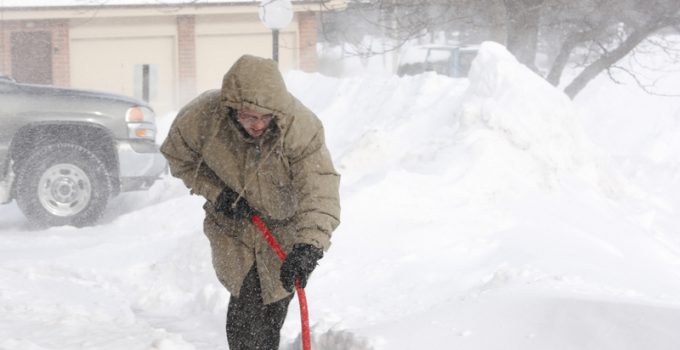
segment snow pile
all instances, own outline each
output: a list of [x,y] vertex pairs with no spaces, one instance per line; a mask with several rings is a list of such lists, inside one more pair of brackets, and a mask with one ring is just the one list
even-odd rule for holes
[[488,41],[482,47],[471,68],[469,77],[471,85],[467,93],[467,100],[463,109],[462,122],[468,133],[485,128],[494,132],[493,136],[508,142],[515,148],[524,151],[534,158],[542,168],[564,171],[572,170],[584,162],[588,155],[588,149],[583,132],[576,123],[576,115],[572,104],[568,97],[522,65],[502,46]]
[[[331,78],[293,71],[285,79],[293,92],[323,118],[329,146],[342,176],[343,221],[307,289],[316,350],[351,349],[397,350],[416,349],[674,349],[680,342],[680,237],[677,192],[658,190],[678,182],[675,176],[662,177],[650,188],[646,182],[620,178],[615,172],[618,162],[603,163],[607,156],[584,135],[604,129],[621,130],[589,119],[583,131],[576,111],[605,109],[597,99],[578,101],[578,107],[522,66],[498,44],[483,44],[468,81],[427,74],[409,77]],[[181,181],[167,176],[146,192],[124,194],[113,201],[101,225],[80,229],[65,227],[31,232],[14,204],[0,207],[0,349],[191,350],[226,349],[224,325],[228,296],[212,272],[208,243],[202,233],[202,198],[189,196]],[[677,131],[661,120],[677,122],[677,113],[659,119],[657,138],[625,146],[637,150],[643,146],[657,156],[655,163],[634,162],[637,172],[678,174],[672,148]],[[283,332],[282,349],[297,349],[300,324],[296,301],[292,302]],[[167,130],[171,119],[160,117],[159,130]]]
[[[575,101],[586,129],[591,139],[613,156],[612,164],[632,182],[647,190],[646,202],[653,202],[658,206],[677,215],[680,204],[680,105],[677,100],[680,95],[680,63],[677,50],[669,50],[658,43],[670,42],[669,48],[680,45],[680,39],[677,35],[664,38],[653,38],[657,43],[644,42],[636,52],[620,62],[623,67],[638,73],[636,81],[625,72],[614,70],[613,74],[622,83],[614,85],[607,76],[600,76],[588,85]],[[656,94],[641,93],[638,81]]]
[[[582,320],[575,311],[612,299],[623,298],[623,303],[656,300],[677,305],[678,300],[668,291],[680,288],[673,267],[679,264],[677,244],[666,238],[677,235],[677,229],[668,227],[650,232],[623,206],[612,201],[612,193],[622,196],[638,191],[595,160],[601,157],[599,150],[589,143],[579,125],[574,107],[565,96],[515,61],[502,47],[487,42],[474,62],[468,91],[453,98],[439,98],[454,110],[439,107],[410,110],[389,105],[395,112],[377,121],[372,113],[347,113],[332,106],[320,111],[331,135],[337,130],[342,137],[341,145],[354,144],[354,149],[331,144],[333,149],[348,149],[339,156],[345,187],[343,223],[330,253],[335,258],[322,264],[318,297],[326,300],[326,319],[337,320],[336,327],[368,328],[380,334],[389,334],[384,343],[377,341],[375,347],[388,349],[421,347],[416,339],[428,339],[427,348],[438,348],[456,341],[482,349],[491,347],[485,336],[495,328],[478,323],[474,331],[462,326],[471,320],[451,316],[464,309],[484,320],[495,317],[486,303],[478,300],[490,298],[505,308],[526,308],[527,322],[516,326],[512,312],[499,320],[509,333],[521,334],[527,326],[535,333],[529,341],[513,343],[517,348],[541,348],[550,339],[572,345],[566,334],[539,321],[550,316],[543,309],[547,303],[554,309],[564,304],[553,298],[578,299],[572,310],[559,309],[575,321],[561,326],[573,327]],[[362,111],[381,106],[386,99],[372,99],[368,105],[358,103],[367,97],[338,94],[334,104]],[[416,324],[432,324],[432,318],[448,331],[423,325],[406,336],[401,331]],[[348,300],[366,300],[341,316],[333,312],[347,306]],[[614,312],[601,320],[597,327],[608,327],[619,315]],[[303,98],[303,75],[290,82]],[[623,327],[616,336],[648,334]],[[367,92],[356,83],[342,91]],[[519,293],[517,300],[506,301],[503,293]],[[673,326],[660,320],[659,329],[668,330]],[[354,288],[335,290],[349,280]],[[543,304],[531,301],[540,294]],[[427,91],[433,86],[423,85],[419,91]],[[351,262],[343,261],[343,256],[352,256]]]

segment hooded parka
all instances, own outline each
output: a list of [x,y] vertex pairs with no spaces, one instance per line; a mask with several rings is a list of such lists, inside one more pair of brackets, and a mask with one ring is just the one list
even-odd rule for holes
[[[238,297],[242,282],[252,266],[256,265],[261,285],[263,302],[267,305],[290,295],[282,286],[279,278],[281,263],[254,225],[245,219],[234,220],[215,210],[213,204],[225,186],[239,193],[261,216],[287,254],[295,243],[306,243],[325,250],[329,248],[331,234],[339,223],[339,175],[334,168],[324,140],[324,131],[320,120],[288,91],[275,61],[247,55],[241,57],[224,76],[222,89],[204,92],[180,110],[161,149],[168,161],[172,175],[181,179],[191,192],[206,197],[204,231],[210,242],[213,264],[218,278],[233,296]],[[258,138],[249,137],[236,118],[236,112],[243,109],[274,116],[269,128]]]

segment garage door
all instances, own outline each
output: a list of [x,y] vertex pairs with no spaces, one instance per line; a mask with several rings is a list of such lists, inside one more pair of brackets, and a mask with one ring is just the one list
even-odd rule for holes
[[[242,54],[250,54],[268,58],[272,58],[272,44],[271,33],[240,33],[235,35],[223,34],[213,34],[199,35],[196,42],[197,62],[197,93],[221,87],[222,77]],[[285,71],[297,66],[297,46],[296,33],[292,32],[280,33],[279,42],[279,59],[281,70]]]
[[75,87],[107,91],[140,98],[146,97],[159,115],[163,114],[175,109],[174,104],[176,100],[175,47],[174,37],[144,37],[103,39],[99,38],[91,38],[75,39],[71,41],[71,85]]

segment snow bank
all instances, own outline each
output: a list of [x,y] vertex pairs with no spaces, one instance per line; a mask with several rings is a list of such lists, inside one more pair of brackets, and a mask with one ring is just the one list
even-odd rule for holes
[[452,79],[432,73],[402,78],[395,77],[365,79],[359,78],[337,79],[316,75],[312,76],[299,72],[292,72],[286,77],[290,89],[322,117],[327,133],[327,140],[337,159],[336,164],[343,175],[343,186],[352,188],[356,182],[380,175],[401,167],[400,163],[422,158],[428,158],[440,148],[437,144],[446,144],[450,142],[454,127],[452,120],[458,108],[460,98],[467,85],[467,81],[462,79]]
[[590,151],[584,133],[576,121],[576,112],[568,97],[517,61],[503,46],[492,42],[486,42],[481,46],[478,56],[474,61],[469,75],[470,87],[467,92],[461,116],[464,129],[466,133],[479,132],[483,129],[494,131],[494,136],[507,142],[514,148],[527,153],[543,167],[557,171],[569,171],[582,164],[589,156]]
[[[469,81],[428,74],[408,77],[334,79],[295,71],[285,77],[290,89],[323,118],[329,147],[342,176],[342,223],[307,290],[315,341],[331,347],[390,350],[466,348],[470,349],[637,349],[644,347],[672,350],[680,343],[680,334],[674,331],[680,321],[680,229],[677,202],[672,191],[649,190],[630,198],[632,185],[613,176],[600,151],[585,137],[573,103],[518,63],[500,46],[488,42],[481,48]],[[0,207],[0,350],[64,349],[201,350],[226,349],[224,325],[228,296],[213,274],[208,243],[202,233],[202,198],[189,196],[181,181],[167,176],[146,192],[128,193],[115,199],[100,226],[80,229],[64,227],[32,232],[14,204]],[[676,163],[662,159],[672,156],[673,128],[658,132],[657,163],[636,163],[636,170],[672,174]],[[293,302],[284,328],[282,348],[293,349],[300,328],[297,304]],[[171,119],[159,117],[159,130],[167,130]],[[655,186],[668,188],[676,179],[669,177]],[[592,119],[586,131],[605,129]]]
[[[404,97],[380,92],[376,100],[363,81],[324,79],[334,98],[331,104],[317,110],[324,119],[332,149],[336,150],[343,175],[343,222],[327,261],[322,264],[314,298],[324,299],[324,318],[336,327],[385,335],[374,339],[377,349],[411,349],[419,339],[429,339],[424,348],[439,348],[455,339],[463,339],[460,344],[478,344],[480,349],[495,348],[482,341],[495,332],[481,325],[465,327],[449,319],[457,310],[471,308],[482,320],[496,317],[484,300],[517,290],[520,295],[543,295],[556,305],[569,304],[551,301],[555,294],[594,303],[617,297],[619,303],[660,302],[676,306],[679,300],[666,291],[677,290],[678,245],[662,237],[677,236],[677,230],[666,227],[652,231],[635,219],[638,207],[632,212],[618,201],[636,192],[600,161],[603,155],[585,136],[573,104],[566,96],[519,63],[498,44],[485,43],[473,65],[469,82],[444,79],[456,92],[448,96],[434,85],[440,77],[424,75],[394,80],[400,86],[393,91],[412,91],[412,101],[432,99],[439,102],[412,109],[412,104],[398,102]],[[538,321],[548,316],[540,306],[522,298],[536,333],[553,334]],[[308,76],[295,74],[288,82],[303,100],[311,104],[319,92],[305,94]],[[563,334],[554,334],[565,348],[581,348]],[[540,342],[526,342],[514,342],[515,348],[541,348]],[[433,322],[445,324],[443,335],[426,330]],[[520,335],[527,323],[507,327],[508,332]],[[625,327],[620,330],[643,338],[650,334]],[[517,320],[507,313],[498,323],[511,325]],[[337,290],[347,280],[355,287]],[[394,84],[371,80],[371,86]],[[349,308],[341,317],[334,310]],[[603,327],[615,320],[618,316],[603,321]],[[389,111],[377,117],[373,110]],[[417,329],[402,335],[404,327]],[[583,320],[574,317],[571,327]],[[343,257],[352,256],[352,262],[343,261]],[[421,330],[426,336],[413,335]]]

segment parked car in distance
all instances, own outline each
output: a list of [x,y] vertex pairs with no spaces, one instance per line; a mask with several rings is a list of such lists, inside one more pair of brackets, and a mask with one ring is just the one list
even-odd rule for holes
[[409,47],[401,54],[397,70],[399,76],[420,74],[425,72],[432,71],[438,74],[456,78],[467,77],[472,61],[476,56],[479,48],[475,46],[465,47],[441,45],[424,45],[420,46]]
[[0,76],[0,203],[8,203],[15,198],[19,207],[29,221],[40,226],[58,226],[63,225],[86,226],[96,223],[103,213],[110,198],[124,191],[148,189],[168,167],[155,142],[156,130],[154,110],[147,104],[132,98],[112,94],[41,85],[21,84],[6,76]]

